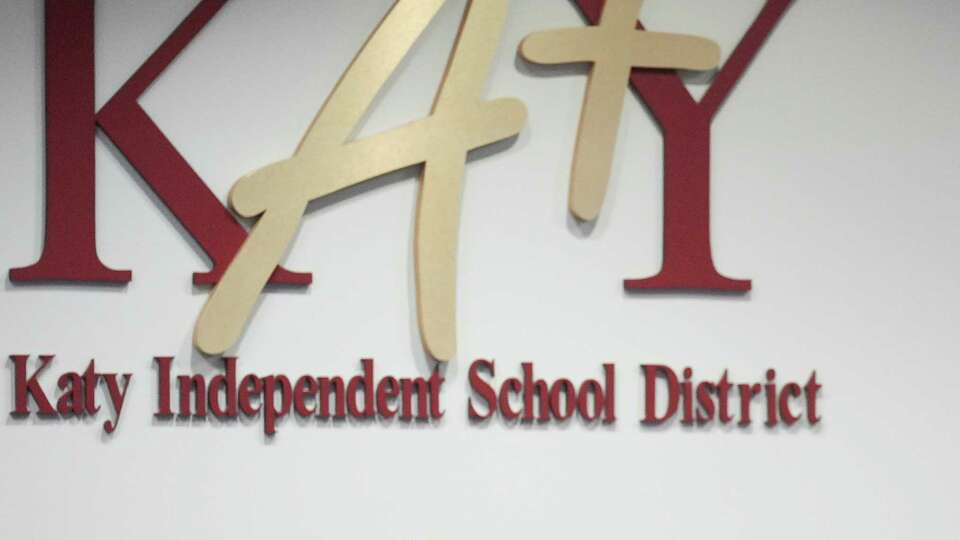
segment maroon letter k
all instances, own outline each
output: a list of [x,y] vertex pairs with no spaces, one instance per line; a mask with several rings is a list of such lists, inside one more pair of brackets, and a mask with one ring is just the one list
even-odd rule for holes
[[[99,112],[95,113],[94,78],[94,0],[45,0],[46,195],[45,238],[41,259],[30,267],[10,270],[10,281],[129,282],[132,272],[109,269],[99,260],[96,246],[94,137],[98,125],[213,262],[211,272],[193,274],[194,284],[213,284],[218,281],[247,236],[246,231],[195,172],[137,102],[138,98],[162,73],[219,11],[228,0],[203,0],[108,102]],[[311,274],[290,273],[279,266],[271,277],[271,283],[305,285],[311,283]]]

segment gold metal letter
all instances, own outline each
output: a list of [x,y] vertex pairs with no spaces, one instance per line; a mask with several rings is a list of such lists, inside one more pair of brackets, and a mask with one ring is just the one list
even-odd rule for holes
[[686,35],[649,32],[636,30],[637,17],[644,0],[606,0],[601,20],[597,26],[541,32],[528,36],[521,45],[520,53],[527,61],[543,64],[592,63],[591,70],[582,111],[571,177],[570,209],[581,220],[594,220],[598,215],[606,193],[630,70],[635,67],[704,70],[716,68],[720,58],[719,46],[714,41]]
[[490,71],[508,10],[508,0],[471,0],[430,116],[361,140],[348,140],[381,89],[446,0],[398,0],[348,68],[311,125],[293,158],[267,166],[237,181],[230,193],[230,203],[241,216],[261,217],[203,308],[196,325],[194,339],[196,347],[207,354],[221,354],[238,341],[264,286],[294,238],[309,202],[390,172],[423,163],[416,227],[415,250],[419,323],[423,345],[436,360],[448,361],[456,350],[456,267],[462,183],[468,151],[517,135],[527,119],[524,105],[516,99],[482,100],[483,88]]

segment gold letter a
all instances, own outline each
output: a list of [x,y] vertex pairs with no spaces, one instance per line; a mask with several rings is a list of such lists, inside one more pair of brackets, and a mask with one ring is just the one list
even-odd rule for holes
[[398,169],[424,163],[417,214],[415,249],[419,325],[424,346],[435,359],[449,361],[456,351],[456,262],[463,175],[468,151],[517,135],[526,121],[525,105],[514,99],[482,100],[482,95],[507,14],[509,0],[474,0],[470,3],[430,116],[363,140],[348,140],[379,92],[446,0],[398,0],[351,64],[310,127],[293,158],[267,166],[237,181],[229,197],[236,212],[246,217],[261,216],[202,310],[195,328],[194,344],[206,354],[221,354],[236,343],[251,316],[259,295],[295,236],[309,202]]

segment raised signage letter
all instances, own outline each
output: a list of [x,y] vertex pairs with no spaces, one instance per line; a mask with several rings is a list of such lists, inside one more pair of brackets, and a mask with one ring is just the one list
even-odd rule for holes
[[[194,284],[209,284],[217,282],[246,236],[246,231],[220,202],[139,105],[136,100],[221,9],[227,0],[203,0],[98,113],[94,114],[94,0],[45,0],[46,123],[46,208],[44,245],[40,260],[32,266],[10,270],[10,280],[14,282],[35,281],[130,282],[132,272],[111,270],[100,261],[96,248],[94,141],[95,129],[98,124],[213,262],[211,272],[194,274]],[[306,285],[312,280],[310,274],[293,274],[279,267],[272,278],[275,283]]]
[[[624,283],[626,290],[670,289],[713,290],[743,292],[750,290],[751,281],[731,279],[721,275],[714,266],[710,242],[710,125],[715,115],[790,4],[792,0],[768,0],[760,14],[716,77],[702,101],[698,104],[685,88],[679,76],[671,71],[648,69],[633,69],[629,78],[630,84],[649,108],[660,126],[664,137],[664,228],[662,269],[656,276],[643,279],[627,279]],[[640,0],[574,0],[590,24],[603,28],[607,23],[605,4],[621,14],[626,7],[639,9]],[[606,184],[606,176],[598,174],[592,178],[574,178],[570,202],[577,216],[590,220],[592,212],[577,210],[574,190],[578,181],[588,186],[583,199],[594,203],[583,208],[599,210]],[[582,136],[587,131],[592,92],[588,90],[583,123],[577,153],[593,151]],[[623,55],[635,54],[622,37]],[[601,172],[609,171],[609,157],[605,157],[605,168],[592,169]],[[666,67],[662,64],[637,64],[632,66]]]
[[508,11],[508,0],[475,0],[470,2],[430,116],[361,140],[350,140],[352,133],[380,90],[446,0],[398,0],[351,64],[309,128],[293,158],[270,165],[239,180],[231,191],[230,202],[238,213],[247,217],[261,216],[202,311],[195,329],[195,344],[203,353],[220,354],[237,341],[271,272],[293,240],[309,202],[392,171],[424,163],[417,213],[415,248],[418,310],[421,337],[427,351],[437,360],[450,360],[456,348],[456,265],[462,183],[467,152],[516,135],[526,121],[525,105],[514,99],[483,100],[482,95]]
[[542,32],[526,37],[521,46],[521,53],[528,61],[545,64],[592,63],[582,112],[573,165],[570,190],[570,209],[580,220],[595,220],[600,211],[606,191],[631,69],[636,67],[705,70],[716,68],[721,52],[716,43],[699,37],[638,31],[636,27],[636,18],[644,0],[609,0],[596,26]]

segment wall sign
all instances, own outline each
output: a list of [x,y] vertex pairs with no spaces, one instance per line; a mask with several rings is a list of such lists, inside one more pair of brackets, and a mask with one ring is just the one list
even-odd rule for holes
[[[397,68],[437,14],[446,0],[398,0],[371,34],[325,102],[291,158],[256,169],[235,182],[229,196],[230,208],[240,216],[256,220],[249,231],[226,209],[137,102],[140,96],[219,13],[226,0],[203,0],[99,112],[94,110],[94,0],[45,0],[46,124],[46,232],[42,255],[34,265],[10,271],[11,282],[130,282],[132,272],[108,268],[98,257],[95,238],[94,133],[99,126],[213,262],[211,271],[193,275],[195,285],[215,285],[195,325],[194,346],[207,355],[222,355],[237,344],[267,283],[301,286],[311,283],[311,275],[279,266],[294,241],[309,203],[393,171],[421,165],[414,246],[419,330],[425,350],[437,361],[448,362],[456,355],[457,258],[463,178],[468,152],[516,136],[527,123],[525,103],[510,97],[487,99],[484,90],[509,11],[509,0],[474,0],[468,4],[431,112],[425,117],[369,137],[355,138],[358,125]],[[589,64],[590,70],[572,161],[569,209],[578,220],[596,220],[603,207],[617,146],[617,133],[629,88],[643,101],[661,127],[664,139],[664,240],[662,269],[656,276],[624,280],[626,290],[749,291],[750,281],[724,277],[714,266],[710,242],[710,125],[717,112],[790,5],[790,0],[769,0],[723,67],[718,44],[702,37],[646,31],[637,21],[643,0],[575,0],[588,25],[533,33],[522,42],[519,52],[527,62],[548,65]],[[274,434],[276,418],[291,414],[329,418],[383,416],[427,420],[443,416],[439,397],[444,378],[375,377],[373,360],[362,360],[362,373],[351,378],[238,375],[236,358],[225,359],[225,373],[209,381],[200,375],[178,377],[180,416],[263,416],[265,433]],[[790,404],[802,401],[810,424],[818,422],[816,373],[804,385],[789,382],[779,389],[772,369],[762,383],[729,383],[726,373],[719,381],[693,382],[692,371],[647,364],[640,369],[646,383],[645,423],[661,423],[680,413],[684,424],[731,423],[730,393],[735,387],[740,395],[739,425],[749,425],[751,399],[765,395],[768,425],[792,424],[802,417]],[[604,364],[602,381],[537,380],[531,363],[522,365],[523,376],[495,383],[495,362],[477,359],[469,368],[469,382],[478,400],[468,403],[469,416],[480,421],[498,413],[507,419],[614,421],[615,368]],[[66,373],[57,380],[62,394],[54,406],[37,377],[55,358],[43,355],[38,369],[28,374],[27,355],[15,355],[16,389],[15,414],[27,416],[31,399],[42,415],[93,415],[99,409],[91,390],[101,382],[107,385],[116,418],[103,424],[108,433],[115,429],[131,374],[98,373],[93,360],[85,373]],[[171,358],[158,356],[158,418],[173,416]],[[700,103],[692,99],[674,70],[716,70],[713,84]],[[667,385],[667,408],[658,412],[655,399],[658,379]],[[522,396],[523,408],[513,406],[515,396]]]

